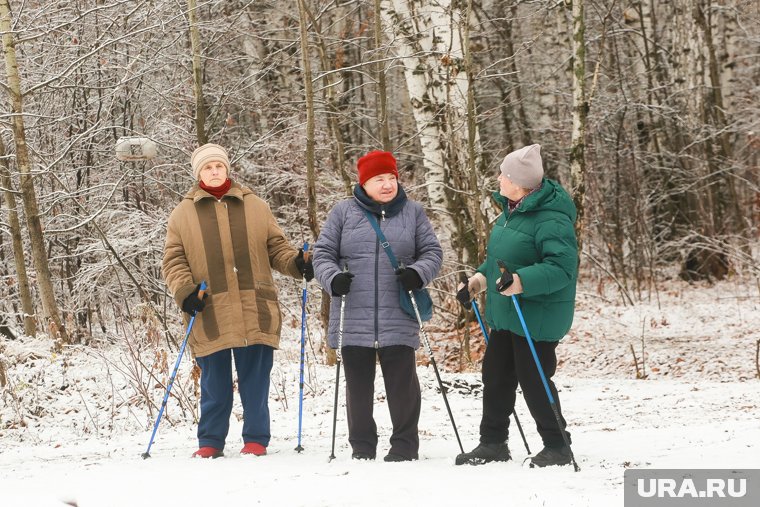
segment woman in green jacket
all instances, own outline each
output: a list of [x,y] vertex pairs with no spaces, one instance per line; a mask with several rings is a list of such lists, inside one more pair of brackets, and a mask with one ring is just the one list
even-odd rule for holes
[[[571,198],[558,182],[543,177],[543,169],[539,144],[534,144],[508,154],[500,166],[499,182],[501,190],[493,196],[502,206],[504,211],[497,220],[491,232],[485,261],[466,285],[460,284],[458,298],[465,306],[478,293],[486,291],[486,320],[491,329],[490,338],[482,363],[483,397],[483,413],[480,426],[480,443],[473,451],[458,455],[456,464],[480,464],[492,461],[508,461],[511,457],[507,444],[509,419],[514,409],[518,382],[545,448],[531,459],[531,465],[540,467],[569,464],[571,460],[570,450],[565,444],[561,433],[566,423],[560,412],[561,430],[550,404],[511,296],[518,295],[525,320],[553,396],[560,411],[557,391],[551,379],[556,370],[557,361],[555,349],[570,328],[573,318],[579,257],[574,227],[576,209]],[[501,275],[497,261],[502,261],[513,277],[513,284],[499,293],[496,287]]]

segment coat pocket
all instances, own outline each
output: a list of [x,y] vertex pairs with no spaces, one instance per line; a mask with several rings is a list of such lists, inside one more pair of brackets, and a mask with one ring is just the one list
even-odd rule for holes
[[281,327],[281,317],[276,288],[272,283],[264,282],[255,282],[257,317],[259,328],[263,333],[280,335]]

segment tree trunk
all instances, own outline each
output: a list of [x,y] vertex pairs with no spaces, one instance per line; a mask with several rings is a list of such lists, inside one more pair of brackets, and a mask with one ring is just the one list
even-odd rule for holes
[[338,68],[332,69],[328,56],[328,49],[325,43],[324,37],[310,9],[304,3],[305,11],[309,18],[312,28],[317,39],[317,48],[324,75],[320,77],[326,82],[322,88],[324,101],[328,110],[326,117],[328,128],[335,141],[335,146],[331,153],[331,157],[344,185],[346,196],[350,196],[354,185],[346,169],[346,145],[339,119],[342,113],[339,107],[339,103],[336,92],[335,71],[340,69],[340,63],[336,63]]
[[583,235],[585,224],[585,205],[586,183],[585,137],[588,106],[586,99],[585,39],[585,29],[584,0],[572,0],[573,30],[573,105],[570,162],[571,184],[573,198],[577,211],[577,220],[575,225],[579,255],[582,251]]
[[[488,201],[488,196],[485,191],[486,185],[482,185],[479,176],[478,162],[482,160],[480,150],[477,127],[477,115],[474,91],[474,82],[475,78],[470,47],[470,22],[473,10],[473,0],[468,0],[464,22],[463,45],[464,67],[468,81],[467,92],[466,113],[467,135],[467,164],[469,187],[474,195],[470,200],[471,204],[472,228],[475,238],[477,261],[484,260],[488,235],[485,225],[484,213],[482,208]],[[468,341],[470,334],[465,334]],[[469,351],[469,341],[466,347]]]
[[26,269],[26,264],[21,232],[21,227],[19,222],[15,195],[12,189],[12,181],[10,175],[10,170],[7,163],[5,144],[0,136],[0,183],[4,189],[9,211],[9,223],[12,240],[15,267],[19,293],[23,314],[24,331],[27,336],[35,336],[36,330],[35,310]]
[[188,0],[189,29],[192,53],[193,89],[195,100],[195,118],[196,134],[199,146],[208,143],[206,129],[206,112],[203,94],[203,70],[201,59],[200,37],[197,20],[197,7],[196,0]]
[[376,90],[377,98],[377,117],[379,136],[382,143],[382,147],[384,151],[392,151],[388,125],[387,104],[387,93],[385,68],[385,64],[380,56],[379,51],[382,46],[382,31],[381,0],[374,0],[373,4],[374,10],[374,41],[376,53],[376,70],[377,86]]
[[467,132],[466,128],[468,81],[463,69],[462,41],[459,31],[461,13],[449,1],[441,1],[434,4],[420,0],[384,0],[382,12],[396,45],[397,55],[403,63],[405,78],[423,156],[424,176],[430,204],[437,213],[441,242],[451,244],[456,251],[462,251],[465,262],[477,262],[477,249],[472,227],[474,222],[469,203],[476,199],[479,190],[470,188],[466,174]]
[[[320,231],[316,213],[317,200],[316,195],[315,166],[315,129],[314,106],[314,94],[312,82],[312,74],[308,40],[307,23],[309,12],[305,4],[305,0],[298,0],[300,39],[301,59],[303,74],[305,100],[306,104],[306,151],[305,155],[307,175],[307,212],[310,229],[314,238],[318,237]],[[329,299],[323,294],[322,299],[321,314],[325,331],[329,320]],[[336,360],[335,350],[325,346],[326,354],[326,362],[333,365]],[[327,333],[325,333],[325,345],[327,341]]]
[[10,97],[13,116],[12,127],[16,149],[16,161],[20,176],[21,190],[32,250],[33,259],[36,272],[36,280],[46,318],[50,320],[50,330],[64,343],[69,343],[69,338],[59,314],[52,282],[34,185],[28,148],[26,143],[21,86],[11,22],[11,15],[8,0],[0,0],[0,30],[3,34],[3,47],[5,54],[6,77],[8,81],[6,90]]
[[[708,94],[709,106],[705,111],[709,116],[708,122],[713,123],[718,140],[717,145],[720,160],[716,162],[721,165],[726,164],[733,158],[733,144],[730,139],[729,120],[726,113],[727,109],[724,101],[723,88],[723,81],[717,53],[711,19],[713,14],[709,0],[702,4],[698,4],[695,8],[695,20],[697,24],[703,31],[708,60],[709,90]],[[721,203],[730,210],[735,231],[743,238],[751,240],[748,226],[743,216],[739,194],[738,194],[732,173],[727,172],[724,181],[727,191],[727,198]],[[749,255],[750,251],[749,241],[742,244]],[[716,171],[720,171],[720,167],[715,167]]]
[[319,226],[316,215],[315,153],[314,155],[315,143],[314,94],[313,90],[311,64],[309,53],[309,48],[307,28],[307,16],[305,0],[298,0],[301,55],[306,106],[306,151],[305,155],[307,175],[307,214],[310,229],[314,238],[319,237]]

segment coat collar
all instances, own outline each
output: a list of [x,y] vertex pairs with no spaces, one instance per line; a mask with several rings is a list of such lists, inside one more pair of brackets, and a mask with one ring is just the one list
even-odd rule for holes
[[395,198],[386,204],[380,204],[372,200],[366,193],[362,186],[357,183],[354,188],[354,198],[358,205],[376,215],[380,216],[384,212],[385,217],[390,217],[400,213],[407,201],[407,196],[401,185],[398,185],[398,192]]
[[[223,198],[229,197],[232,198],[236,198],[242,201],[245,195],[252,194],[251,190],[233,180],[232,180],[230,188]],[[204,198],[210,198],[216,200],[214,196],[202,189],[197,182],[191,187],[191,188],[185,196],[186,199],[190,199],[195,203]]]

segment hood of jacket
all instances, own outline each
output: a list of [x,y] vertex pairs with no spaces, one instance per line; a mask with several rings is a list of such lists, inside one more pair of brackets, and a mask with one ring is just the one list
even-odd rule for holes
[[[536,191],[526,196],[518,205],[514,212],[524,213],[534,211],[553,211],[561,213],[567,216],[573,224],[576,222],[577,216],[576,208],[570,196],[558,182],[544,177],[540,188]],[[492,194],[493,199],[508,213],[508,199],[497,191]]]

